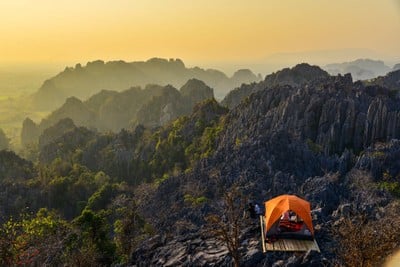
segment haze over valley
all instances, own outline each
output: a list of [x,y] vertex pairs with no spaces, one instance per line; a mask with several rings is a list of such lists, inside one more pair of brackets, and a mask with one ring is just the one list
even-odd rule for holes
[[397,266],[400,247],[400,24],[400,2],[396,0],[380,1],[271,0],[231,1],[128,1],[5,0],[0,2],[0,206],[0,266],[321,266]]

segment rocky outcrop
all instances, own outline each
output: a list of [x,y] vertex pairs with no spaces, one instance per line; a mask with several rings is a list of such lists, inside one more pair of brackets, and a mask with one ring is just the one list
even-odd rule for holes
[[223,100],[221,103],[229,108],[233,108],[237,106],[242,100],[251,95],[251,94],[264,89],[280,85],[301,86],[310,83],[315,83],[319,81],[323,81],[329,78],[329,74],[317,66],[312,66],[303,62],[302,64],[299,64],[292,68],[286,68],[266,76],[265,80],[263,82],[244,85],[231,91]]
[[9,148],[9,140],[2,129],[0,127],[0,150],[4,150]]
[[155,97],[141,108],[138,112],[137,119],[137,123],[151,128],[161,126],[181,116],[188,115],[192,112],[193,107],[198,103],[213,98],[213,90],[200,80],[190,79],[179,91],[171,86],[168,86],[164,88],[162,95]]
[[26,160],[21,158],[12,151],[6,151],[2,150],[0,153],[0,182],[4,179],[8,178],[15,182],[20,179],[29,179],[35,177],[36,174],[34,170],[32,162]]
[[314,81],[327,79],[330,75],[328,73],[317,66],[312,66],[306,63],[301,63],[303,64],[299,64],[292,68],[286,68],[269,75],[265,78],[265,82],[268,86],[285,85],[289,85],[293,86],[302,85]]
[[66,133],[76,128],[76,127],[73,121],[69,118],[61,119],[58,123],[53,126],[48,128],[40,135],[39,140],[39,149],[41,149],[58,138],[62,136]]
[[39,146],[40,150],[39,155],[39,161],[43,164],[50,164],[54,159],[58,158],[67,161],[72,154],[78,149],[82,149],[86,146],[88,142],[94,139],[97,134],[83,127],[75,127],[69,119],[64,119],[59,122],[56,126],[46,129],[39,139]]
[[179,89],[180,93],[184,99],[181,101],[186,105],[185,109],[188,115],[191,111],[192,111],[192,109],[196,104],[205,100],[208,99],[214,98],[214,96],[213,89],[206,85],[203,81],[195,79],[191,79],[187,81],[188,82]]
[[[362,88],[357,84],[353,84],[347,76],[343,77],[339,76],[314,86],[310,84],[304,87],[280,86],[269,88],[251,96],[247,104],[243,103],[229,115],[236,121],[230,124],[227,132],[238,132],[228,137],[231,141],[246,136],[251,140],[257,139],[261,132],[271,134],[281,129],[296,137],[307,140],[316,145],[315,150],[319,146],[322,152],[327,154],[342,153],[346,147],[355,151],[360,151],[376,141],[387,141],[393,138],[399,138],[400,131],[399,116],[399,101],[391,96],[388,91],[376,86]],[[243,132],[233,131],[233,129],[243,129]]]
[[63,105],[58,109],[54,111],[47,117],[40,122],[39,128],[44,129],[52,126],[59,121],[63,119],[68,118],[72,119],[76,125],[84,125],[88,127],[95,127],[96,123],[95,117],[95,113],[86,106],[82,101],[75,97],[69,97]]
[[372,80],[373,81],[366,82],[367,84],[378,85],[387,88],[391,90],[395,90],[397,93],[397,95],[399,90],[400,92],[400,70],[397,70],[393,71],[384,76],[381,76],[377,78]]
[[21,144],[25,146],[33,143],[37,143],[40,134],[40,130],[38,126],[29,118],[26,118],[23,122],[21,134]]
[[[240,186],[245,194],[258,203],[281,194],[296,194],[310,201],[317,241],[322,253],[287,254],[281,253],[262,254],[260,245],[252,245],[259,236],[257,227],[241,230],[244,236],[242,251],[244,266],[314,266],[329,265],[339,260],[333,248],[338,246],[339,239],[330,231],[357,212],[373,221],[384,217],[386,208],[393,203],[393,196],[379,184],[385,180],[394,184],[399,168],[399,142],[395,140],[400,137],[399,119],[400,101],[386,88],[377,85],[365,86],[359,82],[353,83],[350,75],[316,79],[302,84],[265,86],[230,111],[223,119],[222,129],[216,140],[217,147],[212,155],[197,162],[190,171],[171,177],[160,184],[144,203],[138,203],[139,210],[144,217],[153,222],[157,229],[169,229],[158,237],[161,241],[153,243],[151,249],[144,243],[132,254],[131,263],[136,265],[173,264],[188,266],[202,254],[207,260],[193,263],[221,266],[231,264],[233,259],[223,252],[225,246],[214,242],[212,237],[205,238],[200,236],[204,215],[214,211],[220,200],[222,193],[234,184]],[[192,208],[184,200],[185,193],[193,187],[210,201]],[[207,242],[213,243],[221,254],[217,259],[205,252],[212,248]],[[179,231],[181,224],[191,225],[189,233]],[[192,239],[198,249],[190,250]],[[155,209],[159,212],[155,216],[151,211]]]

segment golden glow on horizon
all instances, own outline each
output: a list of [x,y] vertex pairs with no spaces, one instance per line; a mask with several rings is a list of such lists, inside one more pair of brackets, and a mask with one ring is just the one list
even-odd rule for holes
[[100,58],[105,60],[114,59],[137,60],[156,56],[163,57],[179,57],[185,60],[237,60],[256,59],[273,53],[331,49],[354,48],[370,49],[389,56],[399,56],[400,40],[400,5],[398,0],[337,0],[250,0],[246,1],[232,0],[204,0],[195,2],[180,0],[87,0],[83,1],[71,0],[1,0],[0,5],[0,62],[27,61],[82,61]]

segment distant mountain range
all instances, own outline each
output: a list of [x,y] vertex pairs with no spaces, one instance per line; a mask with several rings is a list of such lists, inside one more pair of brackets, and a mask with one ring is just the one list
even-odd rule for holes
[[68,118],[72,120],[77,126],[83,126],[101,131],[112,131],[117,132],[124,128],[130,128],[135,125],[140,124],[147,127],[155,127],[160,126],[180,116],[186,115],[191,113],[193,108],[197,103],[214,97],[213,90],[200,80],[190,79],[178,90],[171,86],[148,85],[143,89],[139,87],[134,87],[120,92],[104,90],[94,95],[84,102],[75,97],[71,97],[67,98],[64,104],[54,111],[37,125],[31,119],[27,118],[23,123],[21,142],[25,145],[37,141],[39,137],[46,129],[55,125],[61,120]]
[[[323,70],[319,67],[303,63],[297,65],[292,68],[286,68],[266,76],[265,80],[259,83],[245,84],[235,89],[228,93],[221,103],[229,108],[233,108],[240,104],[242,100],[254,93],[269,87],[280,85],[288,85],[292,86],[299,85],[304,85],[307,83],[319,83],[324,80],[325,80],[330,76],[328,72]],[[400,91],[400,69],[393,71],[389,68],[389,72],[387,75],[379,76],[373,75],[377,78],[358,82],[365,85],[378,85],[394,91]],[[353,80],[353,74],[345,71],[344,77],[350,84]],[[342,76],[340,73],[336,77]],[[363,62],[362,60],[357,62]]]
[[144,87],[148,84],[156,84],[164,86],[169,84],[175,87],[180,87],[188,80],[194,78],[204,81],[208,85],[214,88],[216,97],[221,98],[230,90],[244,83],[248,83],[261,80],[261,75],[257,76],[248,69],[237,70],[231,78],[219,70],[211,69],[204,69],[197,67],[191,68],[187,68],[183,62],[179,59],[168,59],[154,58],[144,62],[133,62],[115,61],[105,62],[100,60],[87,63],[85,67],[78,63],[75,67],[67,67],[64,71],[45,81],[36,93],[32,97],[32,102],[34,107],[39,110],[51,110],[64,103],[65,99],[69,97],[74,96],[80,99],[85,99],[103,90],[113,90],[120,91],[135,86],[140,86]]
[[332,75],[351,73],[353,78],[356,80],[365,80],[375,78],[379,76],[385,75],[389,72],[393,70],[382,61],[378,60],[364,59],[357,59],[357,60],[349,62],[328,64],[323,68],[327,71]]

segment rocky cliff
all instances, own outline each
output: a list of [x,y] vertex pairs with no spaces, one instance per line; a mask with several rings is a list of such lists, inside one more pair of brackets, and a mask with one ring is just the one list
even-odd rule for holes
[[198,103],[214,97],[213,90],[200,80],[192,79],[181,87],[179,91],[171,86],[167,86],[161,95],[153,98],[152,100],[147,103],[138,111],[136,124],[140,124],[149,127],[155,127],[163,125],[181,116],[190,114],[194,106]]
[[286,85],[297,86],[304,85],[311,82],[317,82],[318,80],[322,81],[328,78],[329,74],[317,66],[312,66],[306,63],[302,63],[297,65],[292,68],[286,68],[266,76],[263,82],[249,84],[245,84],[240,87],[235,89],[228,93],[221,103],[225,106],[232,108],[236,106],[244,99],[251,94],[260,90],[264,90],[265,88],[280,85]]
[[378,77],[377,78],[367,82],[367,84],[373,84],[382,86],[394,91],[396,91],[397,94],[399,90],[400,92],[400,69],[388,73],[387,75]]

